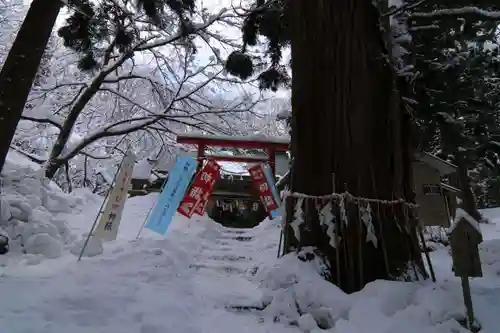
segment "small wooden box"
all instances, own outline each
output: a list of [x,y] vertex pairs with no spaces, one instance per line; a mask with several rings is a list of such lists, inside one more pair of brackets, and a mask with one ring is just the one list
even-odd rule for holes
[[478,246],[482,241],[482,235],[478,227],[475,226],[473,222],[478,223],[470,217],[471,221],[466,217],[460,216],[454,223],[450,229],[449,235],[453,261],[453,269],[455,276],[462,277],[482,277],[482,270]]

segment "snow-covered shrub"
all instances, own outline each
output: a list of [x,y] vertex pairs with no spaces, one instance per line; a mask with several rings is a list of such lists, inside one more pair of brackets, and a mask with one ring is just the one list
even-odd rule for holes
[[447,246],[449,246],[449,242],[447,232],[444,227],[434,226],[429,226],[424,228],[424,234],[425,244],[429,252],[431,252]]

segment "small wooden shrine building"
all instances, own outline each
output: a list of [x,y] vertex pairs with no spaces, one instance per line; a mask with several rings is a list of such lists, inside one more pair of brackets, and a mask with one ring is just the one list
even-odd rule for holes
[[426,226],[436,226],[449,227],[454,217],[457,206],[457,196],[459,196],[460,190],[442,182],[442,178],[453,174],[458,170],[456,166],[431,154],[420,152],[414,153],[415,159],[413,163],[413,175],[416,197],[416,201],[420,206],[418,210],[419,220]]

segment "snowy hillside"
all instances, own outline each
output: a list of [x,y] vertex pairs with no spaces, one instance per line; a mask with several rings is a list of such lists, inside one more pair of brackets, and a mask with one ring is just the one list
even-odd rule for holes
[[[347,295],[320,277],[321,265],[315,261],[307,262],[299,260],[308,253],[276,259],[279,236],[279,222],[267,220],[254,229],[227,229],[205,217],[189,219],[176,216],[166,236],[162,237],[146,230],[135,240],[138,231],[157,195],[131,198],[127,201],[118,240],[104,245],[103,253],[78,262],[71,252],[89,230],[100,204],[99,197],[83,191],[68,196],[52,184],[41,182],[36,165],[31,165],[17,155],[11,154],[6,168],[2,204],[4,217],[10,216],[3,229],[14,240],[10,253],[0,257],[2,263],[0,289],[3,301],[0,305],[0,332],[13,333],[170,333],[257,333],[261,332],[416,333],[454,333],[467,332],[457,321],[463,318],[463,303],[459,280],[453,276],[448,249],[443,247],[431,254],[439,282],[408,283],[379,281],[370,284],[358,293]],[[493,223],[482,226],[485,240],[481,247],[484,277],[471,282],[476,316],[484,333],[497,333],[497,317],[500,312],[500,209],[484,211]]]

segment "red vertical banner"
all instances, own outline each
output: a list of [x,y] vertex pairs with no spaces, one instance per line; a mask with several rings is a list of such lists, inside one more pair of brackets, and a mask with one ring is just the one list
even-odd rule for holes
[[201,170],[196,175],[184,198],[181,202],[177,210],[181,214],[189,218],[195,213],[202,215],[204,214],[210,196],[213,190],[214,185],[219,175],[220,166],[214,160],[209,160]]
[[195,208],[194,213],[200,215],[204,215],[206,207],[211,194],[212,194],[215,183],[219,176],[220,166],[213,160],[209,160],[203,169],[200,176],[202,182],[204,186],[204,193],[201,200]]
[[271,187],[266,178],[264,172],[263,168],[261,164],[259,164],[249,169],[249,172],[253,181],[254,185],[257,190],[259,194],[260,199],[263,204],[265,208],[266,212],[270,213],[278,208],[278,204],[274,199]]

